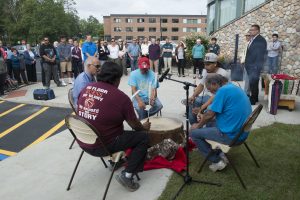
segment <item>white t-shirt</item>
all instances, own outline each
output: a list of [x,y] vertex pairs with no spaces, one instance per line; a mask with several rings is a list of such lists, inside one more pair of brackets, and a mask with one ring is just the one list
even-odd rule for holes
[[146,44],[142,43],[141,45],[141,49],[142,55],[148,55],[149,53],[149,44]]
[[[203,69],[202,74],[203,78],[202,76],[202,79],[200,79],[200,85],[201,83],[204,87],[204,91],[203,89],[204,93],[203,91],[200,95],[202,95],[203,92],[204,94],[204,96],[207,95],[211,96],[212,94],[206,89],[205,84],[206,78],[208,74],[206,69]],[[216,73],[222,75],[222,76],[228,78],[226,79],[230,80],[229,73],[225,70],[223,68],[219,68]]]
[[119,55],[119,47],[120,46],[116,45],[113,47],[112,45],[108,45],[108,49],[110,53],[111,54],[107,56],[112,59],[117,59]]

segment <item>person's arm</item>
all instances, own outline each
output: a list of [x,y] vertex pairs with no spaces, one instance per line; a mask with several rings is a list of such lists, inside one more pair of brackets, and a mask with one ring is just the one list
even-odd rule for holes
[[199,96],[202,91],[203,91],[204,87],[202,84],[199,84],[195,89],[193,95],[189,98],[189,102],[193,103],[196,97]]
[[97,48],[96,44],[93,44],[95,53],[94,54],[94,55],[92,56],[97,57]]
[[207,112],[201,115],[200,115],[199,119],[200,117],[200,121],[197,123],[196,123],[191,126],[191,130],[201,128],[208,122],[214,118],[216,114],[214,114],[216,113],[210,110],[207,111]]
[[275,45],[273,45],[271,46],[272,50],[279,50],[281,46],[280,43],[281,42],[276,42]]
[[[139,95],[137,93],[137,96],[136,94],[134,98],[136,99],[136,100],[140,109],[144,110],[146,107],[145,103],[143,101]],[[137,88],[135,86],[131,86],[132,91],[132,95],[136,93],[137,92]]]
[[151,123],[148,121],[146,121],[146,122],[142,124],[138,119],[134,120],[130,120],[126,121],[132,129],[133,129],[137,131],[141,131],[145,130],[146,131],[150,130]]
[[200,114],[205,110],[207,109],[209,105],[213,102],[214,96],[212,95],[208,100],[208,101],[204,103],[201,107],[199,111]]

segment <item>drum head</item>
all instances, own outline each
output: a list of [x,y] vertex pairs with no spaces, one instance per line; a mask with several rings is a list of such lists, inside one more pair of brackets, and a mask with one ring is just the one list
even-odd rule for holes
[[[182,121],[179,121],[181,120],[175,118],[157,117],[150,117],[149,120],[151,122],[151,126],[150,130],[153,131],[170,131],[179,128],[181,128],[183,125]],[[148,120],[146,119],[144,119],[140,122],[143,123]]]

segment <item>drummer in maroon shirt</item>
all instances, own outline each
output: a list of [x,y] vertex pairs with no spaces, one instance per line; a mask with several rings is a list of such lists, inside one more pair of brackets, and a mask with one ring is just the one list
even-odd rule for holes
[[[117,181],[130,191],[136,191],[140,185],[133,180],[133,175],[138,172],[142,171],[145,158],[147,151],[149,141],[149,137],[146,131],[150,129],[150,123],[146,121],[143,125],[137,118],[131,101],[127,95],[118,89],[123,72],[122,67],[112,62],[106,62],[101,68],[100,72],[97,76],[97,82],[88,84],[80,93],[78,101],[78,115],[84,118],[96,128],[101,135],[102,140],[108,149],[112,153],[125,150],[131,147],[132,151],[129,157],[126,169],[116,176]],[[79,145],[94,156],[102,156],[106,154],[98,139],[93,145],[81,144]],[[123,125],[124,119],[135,131],[124,131],[124,127]]]

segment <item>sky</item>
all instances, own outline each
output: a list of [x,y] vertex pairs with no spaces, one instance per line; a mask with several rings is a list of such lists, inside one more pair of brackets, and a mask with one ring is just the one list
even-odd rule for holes
[[80,18],[87,18],[92,15],[102,22],[102,17],[112,14],[146,14],[180,14],[187,15],[185,14],[194,15],[206,15],[207,11],[207,0],[75,0],[76,4],[75,8],[77,9]]

